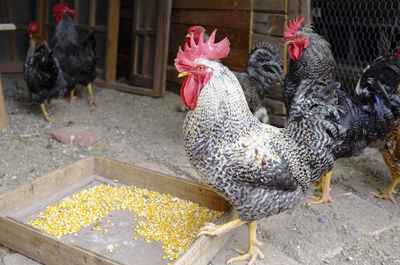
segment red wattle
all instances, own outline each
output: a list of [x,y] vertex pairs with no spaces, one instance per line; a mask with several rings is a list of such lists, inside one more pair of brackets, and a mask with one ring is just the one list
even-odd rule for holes
[[197,105],[198,97],[201,89],[200,89],[198,80],[195,80],[194,76],[193,74],[189,74],[185,79],[185,80],[181,88],[181,97],[185,105],[189,107],[190,109],[194,109]]

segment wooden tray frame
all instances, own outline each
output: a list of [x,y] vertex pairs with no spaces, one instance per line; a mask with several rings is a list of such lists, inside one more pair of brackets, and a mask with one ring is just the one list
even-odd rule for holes
[[[27,256],[44,264],[68,265],[72,264],[115,265],[120,263],[91,251],[71,244],[67,244],[45,232],[23,223],[12,216],[22,211],[26,206],[38,203],[53,194],[78,182],[90,176],[95,175],[118,181],[123,184],[136,186],[164,193],[168,193],[175,196],[192,201],[216,210],[226,211],[224,215],[219,219],[218,223],[227,221],[232,219],[234,214],[230,209],[229,203],[214,192],[204,186],[150,170],[138,167],[121,162],[97,156],[93,156],[77,162],[67,167],[45,175],[28,184],[0,196],[0,243]],[[206,265],[216,254],[231,236],[231,232],[218,237],[201,236],[174,264],[179,265]]]

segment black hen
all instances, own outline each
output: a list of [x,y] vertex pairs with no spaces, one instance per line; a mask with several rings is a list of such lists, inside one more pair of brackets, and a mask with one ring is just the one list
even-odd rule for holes
[[72,102],[75,86],[77,83],[87,87],[90,96],[89,105],[95,104],[92,91],[91,82],[96,78],[96,65],[97,61],[96,50],[96,41],[93,32],[88,35],[86,39],[79,43],[78,36],[71,15],[75,13],[66,6],[61,4],[55,6],[53,10],[58,22],[51,43],[51,47],[54,52],[54,56],[59,60],[65,79],[68,84],[68,92],[70,92],[71,102]]
[[28,93],[35,103],[41,104],[40,105],[46,121],[51,121],[52,119],[48,114],[45,107],[45,100],[50,101],[50,99],[60,97],[64,95],[67,88],[66,83],[63,77],[58,60],[54,57],[47,44],[42,38],[38,32],[39,27],[36,23],[31,22],[28,27],[28,32],[30,39],[30,45],[24,64],[24,74],[28,89]]

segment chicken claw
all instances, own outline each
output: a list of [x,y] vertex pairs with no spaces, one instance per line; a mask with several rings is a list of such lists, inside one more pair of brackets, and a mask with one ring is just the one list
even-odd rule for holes
[[44,117],[47,122],[50,122],[54,120],[55,119],[51,118],[46,110],[46,108],[44,104],[40,104],[41,109],[43,113]]
[[90,82],[87,86],[88,91],[90,99],[89,97],[89,101],[88,106],[95,105],[97,104],[95,103],[94,99],[92,87]]
[[234,262],[240,261],[249,260],[249,261],[248,265],[250,265],[254,264],[257,258],[264,259],[264,256],[258,248],[257,246],[262,246],[263,244],[259,241],[256,238],[256,231],[257,223],[254,221],[249,224],[249,247],[248,252],[236,249],[232,249],[236,252],[242,255],[242,256],[235,257],[228,260],[227,264],[230,264]]
[[74,90],[71,90],[70,95],[70,97],[69,102],[67,99],[67,103],[72,105],[72,104],[76,103],[74,101],[75,96],[74,98]]
[[392,181],[386,192],[384,192],[381,188],[380,191],[381,194],[372,193],[376,198],[385,199],[391,200],[393,203],[397,203],[396,202],[393,196],[396,192],[395,190],[394,190],[396,186],[400,180],[400,177],[394,177],[393,176]]
[[201,228],[200,229],[200,233],[199,231],[198,236],[205,235],[217,236],[229,231],[247,222],[241,220],[240,218],[237,218],[229,222],[218,226],[214,224],[209,222],[205,222],[203,227]]
[[320,197],[319,195],[313,196],[309,196],[310,199],[315,200],[315,201],[307,203],[307,207],[310,207],[311,205],[322,204],[327,202],[331,202],[333,201],[329,194],[330,180],[332,171],[329,171],[329,172],[322,176],[320,180],[315,186],[316,188],[320,188],[322,194]]

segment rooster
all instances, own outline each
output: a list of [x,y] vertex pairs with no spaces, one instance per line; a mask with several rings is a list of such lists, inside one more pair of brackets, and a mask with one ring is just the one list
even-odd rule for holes
[[[282,60],[276,47],[266,42],[260,42],[253,47],[248,57],[247,65],[243,72],[233,72],[237,77],[245,95],[247,103],[252,113],[255,114],[263,99],[266,97],[267,93],[271,87],[282,80],[283,73]],[[190,46],[190,40],[192,37],[197,45],[201,33],[204,37],[204,41],[207,41],[208,36],[204,27],[196,25],[189,28],[184,43]]]
[[87,87],[90,97],[89,102],[89,106],[95,104],[92,89],[91,82],[96,78],[96,65],[97,61],[96,50],[96,42],[93,31],[80,43],[79,43],[77,31],[76,30],[71,16],[75,14],[74,10],[63,4],[58,4],[53,7],[53,12],[56,17],[56,21],[57,25],[51,43],[51,47],[54,53],[54,56],[59,60],[63,73],[68,84],[68,91],[70,94],[70,103],[73,103],[74,90],[77,83]]
[[29,96],[37,103],[40,104],[45,120],[49,122],[53,120],[49,115],[44,104],[47,99],[48,103],[51,99],[63,96],[67,89],[67,85],[63,77],[58,60],[54,56],[48,45],[39,32],[39,27],[37,23],[31,22],[28,26],[27,30],[30,41],[29,47],[24,64],[24,74],[28,89]]
[[[380,190],[381,194],[377,194],[373,193],[374,196],[378,198],[390,200],[395,203],[395,200],[393,196],[394,190],[396,186],[400,180],[400,118],[398,118],[390,129],[390,131],[384,141],[384,148],[382,152],[383,158],[391,173],[392,179],[391,183],[386,191]],[[394,86],[398,84],[399,80],[393,80],[388,76],[381,76],[381,84],[385,86]],[[396,56],[400,56],[400,49],[400,45],[396,48],[399,49],[395,54]],[[362,85],[360,82],[357,87],[360,91],[362,89]],[[369,68],[368,70],[372,72],[380,69]],[[392,70],[400,72],[400,68],[394,69]],[[370,79],[365,79],[364,82],[370,82]]]
[[[260,122],[252,115],[237,76],[218,61],[229,54],[229,42],[226,38],[214,44],[216,29],[205,43],[202,33],[197,44],[192,38],[190,44],[178,50],[175,66],[179,73],[178,77],[186,77],[181,89],[181,96],[184,103],[190,108],[183,125],[184,144],[186,153],[192,166],[206,184],[228,200],[236,210],[239,217],[225,224],[219,225],[208,223],[200,229],[199,235],[219,235],[243,224],[249,223],[249,251],[238,251],[242,256],[230,259],[228,263],[243,260],[249,260],[249,264],[254,264],[255,260],[264,257],[257,246],[262,244],[256,238],[257,220],[293,207],[301,200],[310,184],[332,170],[335,158],[335,151],[342,143],[345,137],[357,130],[361,133],[368,128],[372,132],[377,120],[389,118],[382,114],[392,109],[399,110],[399,104],[394,100],[396,91],[384,88],[389,101],[381,100],[382,94],[380,88],[376,91],[371,89],[372,98],[364,105],[375,105],[376,112],[367,113],[363,111],[362,101],[352,100],[340,88],[340,83],[336,82],[325,83],[329,70],[317,79],[302,79],[293,98],[287,126],[281,129]],[[378,99],[381,105],[374,104]],[[353,123],[360,123],[356,128]]]
[[[326,84],[337,81],[334,74],[336,64],[331,51],[329,43],[319,35],[313,32],[311,28],[303,25],[304,18],[291,20],[284,34],[284,39],[289,47],[290,62],[288,72],[285,78],[283,92],[285,105],[289,112],[299,85],[305,79],[319,79],[324,76],[323,82]],[[353,129],[348,131],[347,135],[341,137],[342,144],[336,146],[334,150],[334,155],[335,159],[354,156],[359,154],[368,144],[376,140],[384,138],[388,132],[391,124],[393,120],[390,116],[387,109],[382,109],[378,111],[387,111],[381,114],[386,117],[370,124],[376,128],[365,128],[365,132],[361,134],[361,130],[360,124],[363,124],[363,113],[354,112],[353,116],[354,120],[349,120],[348,126]],[[391,68],[399,66],[399,60],[393,56],[378,58],[371,65],[366,68],[364,73],[360,80],[364,90],[356,89],[356,97],[362,97],[359,93],[367,92],[378,87],[378,81],[387,84],[386,80],[388,77],[396,79],[389,85],[393,92],[396,88],[393,84],[397,82],[398,77],[398,73]],[[308,203],[308,206],[333,201],[329,195],[329,191],[331,172],[327,172],[314,187],[321,190],[322,195],[309,197],[315,201]],[[369,102],[373,102],[371,106],[364,106],[363,111],[373,115],[376,110],[376,105],[381,103],[376,101],[368,95],[364,95],[364,99]],[[355,101],[355,96],[348,95],[349,100]]]

